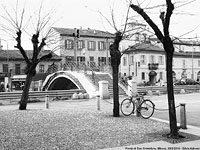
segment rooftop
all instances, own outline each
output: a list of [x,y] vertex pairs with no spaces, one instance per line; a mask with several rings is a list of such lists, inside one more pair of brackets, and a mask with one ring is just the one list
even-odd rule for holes
[[[22,55],[19,50],[0,50],[0,61],[3,60],[24,60],[24,59]],[[52,53],[52,57],[51,60],[55,61],[59,61],[62,59],[59,56],[54,53]],[[39,59],[42,55],[43,56],[50,53],[52,51],[48,50],[42,50],[39,55]],[[26,53],[29,59],[33,58],[32,57],[33,51],[31,50],[26,50]],[[47,60],[49,60],[48,58]]]
[[[196,40],[198,39],[194,40],[181,40],[177,38],[178,39],[172,39],[174,44],[180,45],[193,46],[200,46],[200,41]],[[160,41],[156,38],[150,38],[151,41],[155,41],[160,43]]]
[[[150,43],[138,43],[134,45],[129,47],[129,48],[123,51],[125,54],[134,53],[132,52],[137,53],[152,53],[150,54],[160,53],[164,54],[165,53],[164,49],[158,46],[154,45]],[[176,52],[175,50],[174,55],[176,57],[181,57],[192,58],[190,57],[196,58],[200,58],[200,52]]]
[[[94,37],[99,38],[99,37],[103,38],[101,37],[108,38],[114,38],[114,34],[107,32],[94,29],[93,29],[87,28],[89,29],[79,29],[80,37]],[[53,27],[54,30],[57,31],[60,35],[65,36],[73,36],[73,32],[74,33],[76,29],[66,28]]]
[[143,50],[144,51],[158,51],[162,52],[165,51],[161,48],[157,46],[150,43],[138,43],[134,45],[129,47],[126,51],[125,49],[125,53],[130,53],[130,52]]

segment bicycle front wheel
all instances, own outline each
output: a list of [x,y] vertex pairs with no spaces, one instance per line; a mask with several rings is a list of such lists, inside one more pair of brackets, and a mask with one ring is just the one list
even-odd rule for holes
[[146,119],[150,118],[153,114],[154,112],[154,108],[155,106],[153,102],[147,99],[148,100],[145,100],[141,103],[140,108],[140,113],[143,118]]
[[134,112],[135,106],[131,99],[129,98],[124,99],[121,103],[121,111],[123,115],[128,116],[132,114]]

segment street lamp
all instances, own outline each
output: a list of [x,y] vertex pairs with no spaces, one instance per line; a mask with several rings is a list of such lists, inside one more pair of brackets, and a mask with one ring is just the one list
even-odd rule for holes
[[73,33],[74,39],[74,60],[77,66],[77,45],[78,47],[77,43],[78,45],[77,41],[80,36],[80,30],[75,28],[75,32]]
[[192,79],[194,80],[194,56],[195,48],[193,46],[194,46],[192,41]]

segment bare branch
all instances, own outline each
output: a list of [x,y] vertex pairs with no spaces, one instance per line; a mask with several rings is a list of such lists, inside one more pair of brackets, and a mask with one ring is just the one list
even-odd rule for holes
[[22,33],[20,29],[16,34],[17,34],[17,39],[16,37],[17,45],[18,46],[14,46],[19,49],[19,50],[23,56],[27,64],[30,64],[30,62],[27,56],[25,51],[21,45],[21,35]]
[[106,19],[106,20],[109,24],[109,25],[115,29],[117,33],[118,29],[117,31],[116,28],[114,26],[107,17],[106,17],[99,11],[98,11],[101,16],[105,19]]
[[181,5],[174,7],[177,8],[187,5],[196,1],[198,0],[190,0],[192,1],[187,1],[187,2]]
[[166,6],[166,4],[159,4],[161,5],[157,5],[149,7],[145,7],[144,10],[152,9],[162,7]]
[[40,6],[38,16],[38,20],[36,28],[36,33],[39,32],[40,32],[40,27],[41,19],[40,21],[41,17],[41,15],[40,17],[42,8],[43,4],[42,6],[43,2],[42,0],[42,4]]
[[167,6],[167,10],[165,18],[164,27],[164,34],[165,36],[169,36],[169,29],[170,19],[174,9],[174,5],[172,4],[171,0],[166,0]]
[[117,31],[119,31],[117,29],[115,20],[114,15],[114,10],[112,8],[111,13],[112,21],[114,29]]
[[48,54],[43,56],[39,59],[38,59],[37,63],[38,61],[38,63],[46,59],[48,59],[52,58],[52,52]]
[[130,0],[130,2],[128,6],[128,9],[126,14],[125,25],[124,29],[122,33],[123,36],[126,30],[128,19],[130,17],[128,17],[130,9],[130,5],[132,2],[132,0]]
[[23,8],[21,16],[19,28],[20,28],[21,30],[23,21],[25,9]]
[[159,28],[158,27],[150,18],[143,10],[144,9],[142,9],[136,5],[132,4],[131,3],[130,7],[144,18],[145,21],[151,26],[159,40],[163,43],[163,35]]
[[200,24],[198,25],[193,29],[179,36],[180,37],[184,36],[191,33],[197,29],[200,25]]
[[1,16],[4,20],[8,22],[13,28],[17,30],[18,28],[18,27],[15,21],[7,10],[3,7],[4,10],[7,16],[8,17],[1,15]]

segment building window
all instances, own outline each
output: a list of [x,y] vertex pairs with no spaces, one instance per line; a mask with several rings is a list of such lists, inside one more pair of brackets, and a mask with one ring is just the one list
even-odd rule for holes
[[84,46],[84,41],[83,40],[79,40],[77,44],[77,49],[82,49],[86,46]]
[[74,57],[72,56],[66,56],[65,58],[65,62],[69,62],[74,60]]
[[79,56],[78,58],[77,56],[77,61],[80,62],[85,62],[85,57]]
[[8,70],[8,64],[3,64],[3,73],[8,73],[9,68]]
[[88,41],[88,50],[95,50],[95,41]]
[[163,65],[164,63],[163,56],[158,56],[158,61],[159,65]]
[[187,78],[187,74],[186,70],[184,70],[181,75],[181,78]]
[[134,64],[134,56],[131,56],[130,64]]
[[140,58],[140,63],[141,65],[145,65],[146,64],[146,60],[145,55],[141,55]]
[[98,64],[101,65],[105,65],[106,63],[106,57],[98,57]]
[[21,65],[19,64],[15,64],[15,73],[16,75],[20,75],[21,73]]
[[149,59],[149,63],[155,63],[155,56],[154,55],[150,55]]
[[144,79],[145,81],[145,72],[142,72],[141,76],[143,81]]
[[90,56],[89,59],[91,63],[91,61],[94,62],[94,57]]
[[97,66],[96,65],[94,61],[94,57],[92,56],[90,56],[89,59],[88,66],[93,67]]
[[105,42],[103,41],[99,41],[98,44],[98,49],[101,50],[105,50],[106,48]]
[[73,49],[73,40],[68,40],[70,39],[66,40],[65,41],[65,49]]
[[40,73],[44,73],[44,65],[39,65],[39,71]]
[[127,58],[125,57],[123,57],[123,66],[127,66]]

